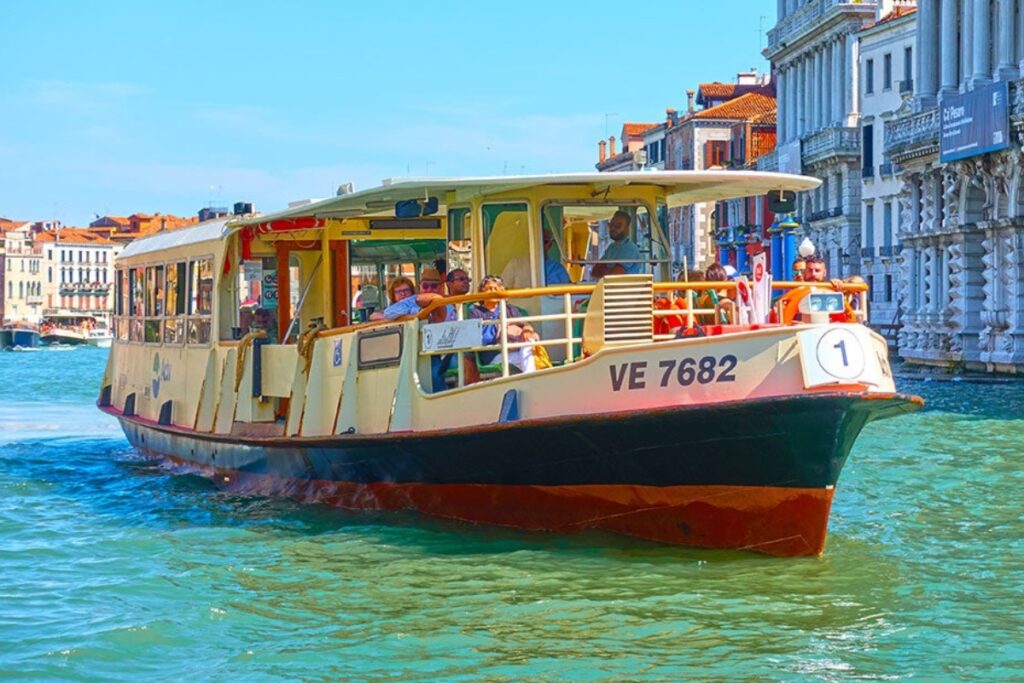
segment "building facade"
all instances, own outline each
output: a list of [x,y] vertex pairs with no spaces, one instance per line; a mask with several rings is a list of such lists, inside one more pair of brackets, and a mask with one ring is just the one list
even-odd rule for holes
[[114,260],[122,249],[122,245],[86,229],[65,228],[56,231],[39,233],[37,240],[41,253],[46,259],[45,279],[47,290],[45,312],[49,314],[60,311],[101,316],[108,316],[112,311],[113,304]]
[[[900,195],[900,234],[902,261],[899,296],[902,325],[898,353],[911,363],[994,372],[1024,372],[1024,152],[1024,79],[1024,7],[1016,0],[919,0],[915,41],[917,74],[913,98],[885,128],[885,153],[902,167]],[[944,143],[945,128],[968,106],[990,108],[1000,116],[997,144],[978,148],[978,153],[958,154]]]
[[801,173],[821,178],[822,187],[798,196],[796,217],[825,259],[832,277],[844,277],[860,271],[861,227],[861,112],[858,85],[860,67],[858,33],[867,25],[877,20],[881,9],[876,2],[841,2],[837,0],[777,0],[777,24],[768,32],[768,45],[763,54],[772,62],[779,107],[777,117],[778,144],[775,152],[762,156],[758,163],[759,170]]
[[869,285],[869,323],[879,325],[898,325],[897,300],[900,270],[899,219],[899,196],[901,181],[898,175],[899,167],[886,157],[884,150],[884,127],[912,94],[914,79],[914,39],[917,15],[913,5],[898,5],[859,33],[861,169],[862,181],[860,214],[861,232],[860,265],[859,272]]
[[0,285],[4,290],[2,317],[6,322],[25,322],[37,324],[42,320],[44,305],[44,282],[45,268],[39,247],[35,240],[31,222],[6,229],[3,236],[3,252],[4,266]]

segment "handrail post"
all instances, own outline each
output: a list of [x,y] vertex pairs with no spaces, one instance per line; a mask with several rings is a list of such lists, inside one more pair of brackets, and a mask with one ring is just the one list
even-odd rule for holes
[[[457,386],[461,387],[465,386],[464,353],[463,351],[458,351],[456,355],[457,369]],[[456,320],[460,321],[464,320],[464,308],[462,305],[456,304]]]
[[566,364],[573,362],[573,330],[572,307],[572,295],[566,292],[563,296],[564,334],[566,341]]
[[503,298],[499,300],[499,318],[502,365],[502,377],[509,377],[509,355],[507,333],[507,301]]

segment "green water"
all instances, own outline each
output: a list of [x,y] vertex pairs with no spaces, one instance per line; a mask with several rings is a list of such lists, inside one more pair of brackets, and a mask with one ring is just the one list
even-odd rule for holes
[[596,533],[567,538],[470,527],[392,515],[367,516],[282,501],[231,497],[198,478],[170,475],[132,453],[115,425],[91,406],[106,354],[96,349],[0,355],[0,664],[0,677],[53,680],[188,680],[557,681],[790,680],[1024,680],[1024,561],[1023,386],[909,382],[900,388],[928,399],[927,411],[869,426],[854,449],[837,489],[828,546],[822,558],[780,559],[750,554],[668,548]]

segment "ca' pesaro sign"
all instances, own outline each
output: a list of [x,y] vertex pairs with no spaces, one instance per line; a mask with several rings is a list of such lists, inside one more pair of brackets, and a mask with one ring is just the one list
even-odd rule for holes
[[1006,148],[1009,144],[1009,123],[1008,84],[1004,81],[982,86],[976,86],[973,91],[942,96],[940,103],[940,161],[944,163]]

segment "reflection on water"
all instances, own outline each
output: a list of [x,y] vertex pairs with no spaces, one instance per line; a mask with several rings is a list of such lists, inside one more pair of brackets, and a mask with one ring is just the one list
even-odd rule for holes
[[854,450],[836,493],[829,545],[823,558],[789,560],[740,553],[669,548],[601,534],[558,537],[424,520],[404,515],[361,515],[276,500],[228,496],[198,477],[174,476],[134,455],[115,427],[90,406],[105,354],[86,350],[59,355],[82,360],[56,373],[52,362],[21,365],[0,354],[0,379],[35,388],[0,402],[0,569],[0,670],[26,677],[119,680],[201,678],[412,680],[679,680],[683,678],[825,680],[858,678],[999,679],[1024,677],[1024,651],[1013,634],[1024,632],[1018,610],[1023,587],[1019,459],[1024,447],[1020,418],[1022,386],[913,382],[904,387],[927,397],[928,411],[869,426]]

